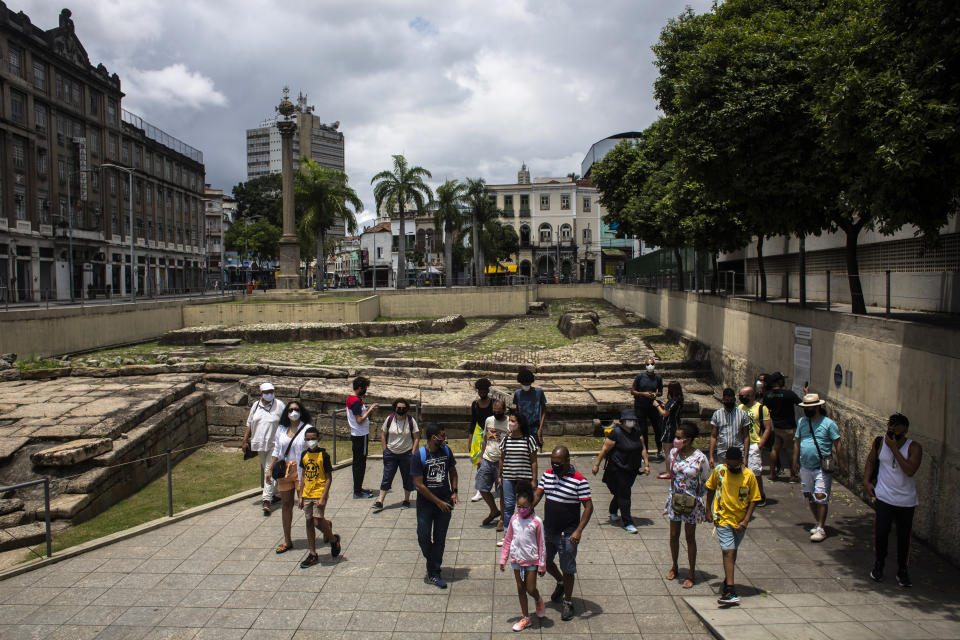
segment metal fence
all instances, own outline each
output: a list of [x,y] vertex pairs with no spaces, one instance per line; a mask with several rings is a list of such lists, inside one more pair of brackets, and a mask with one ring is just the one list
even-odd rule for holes
[[[90,306],[120,304],[130,304],[129,294],[105,289],[97,289],[93,291],[85,291],[83,296],[78,296],[73,300],[67,298],[58,298],[58,291],[45,289],[22,292],[13,291],[6,287],[0,287],[0,302],[4,311],[37,308],[52,308],[70,306]],[[168,299],[188,299],[230,295],[243,292],[243,289],[229,292],[223,289],[203,288],[162,288],[157,290],[138,292],[136,298],[138,302]]]

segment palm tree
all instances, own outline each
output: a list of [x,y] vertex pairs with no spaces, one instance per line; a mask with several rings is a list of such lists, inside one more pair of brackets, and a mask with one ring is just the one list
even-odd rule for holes
[[311,159],[305,157],[300,160],[300,169],[295,175],[295,195],[298,207],[303,213],[298,229],[302,240],[308,245],[315,244],[317,255],[317,267],[322,270],[320,281],[325,281],[326,263],[326,233],[339,219],[343,219],[346,230],[353,235],[358,229],[356,215],[363,210],[363,205],[356,193],[349,185],[347,175],[342,171],[323,167]]
[[422,181],[433,177],[429,171],[419,166],[410,167],[404,155],[393,155],[393,171],[380,171],[371,180],[378,213],[383,205],[390,214],[397,207],[399,215],[399,241],[398,264],[396,288],[401,289],[406,287],[406,251],[405,216],[406,204],[413,202],[418,213],[422,213],[426,204],[433,202],[433,194],[429,186]]
[[489,221],[495,219],[498,214],[495,203],[490,200],[484,178],[466,178],[466,184],[467,188],[466,199],[471,211],[471,243],[472,247],[475,277],[474,284],[481,285],[485,282],[483,257],[480,245],[480,238],[479,229],[486,225]]
[[434,223],[437,234],[442,234],[444,247],[444,259],[446,275],[446,286],[451,288],[453,280],[453,253],[454,233],[460,225],[461,219],[460,207],[463,203],[467,186],[456,180],[448,180],[437,188],[437,207],[434,213]]

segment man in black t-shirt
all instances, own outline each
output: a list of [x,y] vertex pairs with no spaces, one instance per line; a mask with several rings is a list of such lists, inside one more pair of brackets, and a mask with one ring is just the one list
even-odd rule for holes
[[447,532],[451,517],[451,511],[458,503],[458,478],[453,454],[446,444],[445,432],[439,424],[429,424],[424,432],[427,444],[414,451],[411,461],[411,472],[417,492],[417,532],[419,545],[426,561],[427,572],[424,582],[443,589],[447,588],[446,581],[441,578],[441,568]]
[[[778,481],[778,460],[781,451],[785,451],[784,460],[789,461],[792,455],[794,435],[796,430],[796,420],[795,407],[802,401],[792,390],[784,388],[785,380],[784,375],[778,371],[767,376],[766,383],[769,387],[763,399],[763,403],[770,412],[774,430],[773,446],[770,457],[770,481]],[[791,475],[790,482],[798,483],[799,479]]]
[[664,461],[662,446],[662,424],[659,412],[654,405],[654,400],[663,394],[663,382],[662,377],[654,372],[654,359],[650,357],[647,361],[645,371],[636,376],[632,386],[631,393],[634,398],[634,412],[638,421],[639,430],[642,435],[644,446],[648,446],[648,434],[647,421],[652,424],[655,435],[658,461]]

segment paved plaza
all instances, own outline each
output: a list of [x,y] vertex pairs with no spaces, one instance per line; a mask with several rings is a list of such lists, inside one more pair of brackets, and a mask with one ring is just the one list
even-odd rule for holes
[[[0,582],[0,638],[125,638],[257,638],[483,638],[515,636],[510,629],[520,614],[512,572],[500,573],[494,528],[478,526],[486,511],[482,503],[465,503],[455,509],[448,536],[443,572],[450,585],[445,591],[423,583],[424,567],[415,535],[415,509],[400,510],[401,492],[390,492],[383,513],[371,513],[372,501],[350,498],[350,468],[337,471],[327,512],[343,542],[343,557],[332,562],[327,546],[321,549],[321,564],[303,570],[298,565],[306,552],[302,514],[296,511],[293,528],[297,549],[279,556],[273,550],[282,539],[279,511],[265,519],[253,498],[241,501]],[[871,511],[839,486],[827,526],[830,537],[820,545],[808,542],[809,514],[798,498],[799,486],[781,483],[767,486],[771,504],[759,510],[741,549],[737,580],[743,606],[721,611],[715,601],[721,577],[720,552],[708,526],[698,526],[698,584],[690,591],[662,578],[669,566],[667,526],[661,514],[668,482],[645,476],[635,484],[633,513],[641,533],[633,536],[606,522],[609,494],[599,480],[590,476],[597,510],[581,544],[575,593],[576,619],[562,623],[557,605],[548,603],[546,619],[517,636],[565,634],[576,638],[708,639],[712,632],[730,639],[960,638],[960,571],[919,544],[914,545],[912,590],[897,588],[891,558],[886,583],[877,585],[865,577],[871,565]],[[472,474],[468,462],[460,459],[462,496],[471,496]],[[369,461],[366,487],[379,486],[380,463]],[[554,585],[548,575],[539,585],[548,596]],[[591,462],[583,457],[573,460],[578,468],[589,469]],[[686,554],[681,548],[681,577]]]

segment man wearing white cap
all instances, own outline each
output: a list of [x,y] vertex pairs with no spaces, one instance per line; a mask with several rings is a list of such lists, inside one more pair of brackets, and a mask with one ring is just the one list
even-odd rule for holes
[[793,471],[800,474],[803,497],[809,504],[816,523],[810,531],[810,541],[819,542],[826,538],[825,525],[832,482],[832,473],[836,470],[843,473],[845,469],[842,446],[838,427],[834,421],[824,415],[821,408],[825,403],[816,393],[807,393],[799,405],[803,409],[804,417],[800,418],[795,434],[795,442],[793,458]]
[[262,496],[262,505],[264,516],[269,516],[271,503],[276,493],[276,484],[270,481],[270,470],[269,466],[274,445],[277,428],[286,406],[283,402],[275,398],[275,389],[273,384],[269,382],[264,382],[259,387],[261,395],[251,408],[247,419],[245,433],[243,439],[243,447],[258,452],[261,466],[265,479]]

